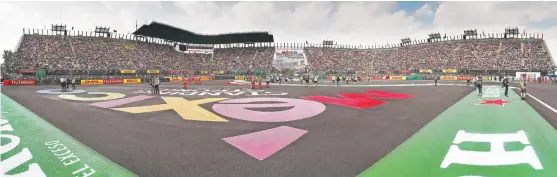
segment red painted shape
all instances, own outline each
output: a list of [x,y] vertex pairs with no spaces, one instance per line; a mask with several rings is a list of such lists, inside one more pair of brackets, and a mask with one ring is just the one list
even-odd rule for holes
[[412,98],[413,95],[389,92],[374,90],[369,90],[364,93],[346,93],[336,94],[342,98],[337,98],[325,96],[307,96],[301,97],[309,100],[318,101],[324,103],[333,104],[348,107],[360,109],[365,109],[385,104],[386,102],[376,98],[399,99],[405,99]]
[[500,99],[496,100],[483,100],[482,103],[479,104],[493,104],[501,106],[504,106],[505,103],[509,103],[511,102],[506,100]]

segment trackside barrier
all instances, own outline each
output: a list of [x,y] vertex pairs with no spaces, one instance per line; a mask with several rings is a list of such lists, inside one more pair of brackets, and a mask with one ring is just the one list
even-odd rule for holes
[[141,83],[141,79],[137,78],[138,79],[123,79],[123,83],[126,84],[136,84]]
[[425,80],[425,77],[420,75],[421,76],[406,76],[406,80]]
[[170,80],[168,81],[173,82],[183,82],[183,78],[181,77],[173,77],[168,79]]
[[213,80],[213,77],[211,76],[200,76],[200,80],[202,81],[206,81]]
[[234,80],[245,80],[245,76],[244,76],[236,75],[238,76],[234,76]]
[[440,80],[457,80],[457,76],[442,76],[441,75]]
[[81,85],[102,85],[104,82],[104,80],[81,80]]
[[457,80],[468,80],[466,79],[470,78],[472,77],[464,76],[459,76],[458,75]]
[[15,85],[36,85],[36,80],[3,80],[3,84],[6,86]]
[[101,84],[123,84],[123,79],[106,79],[108,80],[103,80],[103,83]]
[[387,76],[387,80],[406,80],[406,76]]

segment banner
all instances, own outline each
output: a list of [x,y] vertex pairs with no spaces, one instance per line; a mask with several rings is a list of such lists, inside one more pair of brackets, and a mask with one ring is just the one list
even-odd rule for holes
[[432,73],[432,70],[430,69],[420,69],[419,72],[422,73]]
[[389,80],[406,80],[406,76],[388,76],[389,78]]
[[141,79],[124,79],[123,82],[125,84],[130,84],[141,83]]
[[541,75],[541,73],[539,72],[516,72],[516,73],[515,77],[520,78],[521,75],[525,75],[527,77],[533,78],[540,77]]
[[365,74],[365,71],[357,71],[356,74],[360,75],[361,74]]
[[179,77],[172,77],[174,78],[170,78],[170,82],[182,82],[183,80],[183,78]]
[[107,80],[103,80],[103,84],[123,84],[123,79],[109,79]]
[[369,79],[374,80],[383,80],[383,77],[381,76],[371,76],[371,78]]
[[120,73],[123,74],[132,74],[136,73],[136,70],[120,70]]
[[209,71],[200,71],[200,74],[209,74]]
[[409,70],[400,70],[399,72],[402,74],[409,74],[412,72]]
[[442,72],[445,73],[457,73],[457,70],[455,69],[443,69]]
[[406,76],[406,80],[424,80],[425,79],[423,75],[416,75],[412,76]]
[[237,80],[245,80],[245,76],[234,76],[234,79]]
[[457,80],[467,80],[468,78],[468,76],[459,76],[458,75]]
[[208,76],[200,76],[200,80],[203,81],[213,80],[212,79],[212,77]]
[[261,70],[257,70],[256,72],[255,70],[255,75],[264,75],[265,73],[265,71]]
[[457,76],[440,76],[440,80],[458,80]]
[[36,81],[34,80],[3,80],[3,84],[6,85],[36,85]]
[[147,70],[147,73],[150,74],[159,74],[160,72],[160,70]]
[[81,80],[81,84],[84,85],[99,85],[103,84],[103,80]]
[[235,75],[245,75],[245,72],[243,71],[239,71],[236,70],[232,71],[232,74]]
[[213,74],[220,74],[220,75],[224,74],[224,71],[213,71]]
[[46,70],[37,70],[35,73],[35,77],[40,78],[46,77]]
[[168,70],[168,75],[173,75],[177,74],[177,71],[173,70]]

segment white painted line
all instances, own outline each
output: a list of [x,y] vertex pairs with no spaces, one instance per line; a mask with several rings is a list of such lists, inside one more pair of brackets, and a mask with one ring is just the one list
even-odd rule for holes
[[528,93],[526,93],[527,95],[537,101],[541,104],[557,114],[557,110],[556,109],[552,107],[540,100]]

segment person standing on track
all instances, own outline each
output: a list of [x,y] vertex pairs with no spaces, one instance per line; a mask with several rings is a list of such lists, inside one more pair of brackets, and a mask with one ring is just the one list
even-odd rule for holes
[[338,77],[337,75],[336,80],[337,87],[340,87],[340,79],[341,79],[339,75]]
[[66,88],[65,83],[65,78],[61,77],[60,80],[61,87],[62,91],[65,91],[65,86]]
[[75,87],[75,82],[76,82],[74,77],[71,81],[72,86],[72,90],[73,90],[77,89]]
[[435,84],[435,86],[437,86],[438,78],[438,76],[435,76],[434,80]]
[[473,81],[474,87],[474,91],[478,90],[477,89],[477,86],[478,80],[477,76],[474,76]]
[[479,80],[478,78],[477,82],[478,96],[482,96],[483,93],[482,92],[483,81],[482,77],[479,77]]
[[509,82],[508,77],[505,77],[503,80],[503,86],[505,89],[505,96],[508,97],[508,92]]
[[526,96],[526,83],[524,78],[521,78],[520,83],[521,95],[521,99],[524,100],[525,100]]
[[160,94],[159,85],[160,85],[160,81],[158,77],[155,77],[154,80],[154,86],[155,92],[156,94]]

